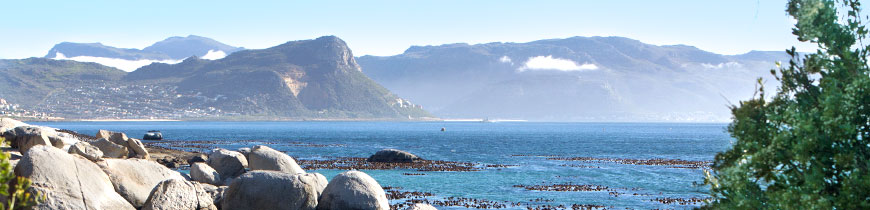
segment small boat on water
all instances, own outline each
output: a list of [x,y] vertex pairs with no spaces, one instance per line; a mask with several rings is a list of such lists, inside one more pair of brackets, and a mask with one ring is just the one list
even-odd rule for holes
[[162,133],[158,130],[150,130],[143,136],[143,140],[162,140],[163,138]]

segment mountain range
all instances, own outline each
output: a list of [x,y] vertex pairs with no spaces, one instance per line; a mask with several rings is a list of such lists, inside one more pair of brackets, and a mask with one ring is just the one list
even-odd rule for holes
[[[238,51],[220,59],[212,60],[203,59],[195,55],[175,64],[155,62],[129,73],[94,63],[86,63],[64,60],[41,58],[0,61],[0,71],[5,75],[0,85],[7,87],[0,94],[0,98],[68,118],[115,118],[240,119],[405,119],[431,116],[420,107],[397,97],[362,73],[351,51],[343,40],[332,35],[311,40],[293,41],[267,49]],[[169,49],[160,52],[170,57],[177,48],[159,43],[145,49]],[[85,56],[95,56],[98,54],[78,54]]]
[[[342,40],[332,35],[311,40],[293,41],[267,49],[251,50],[226,45],[208,38],[191,35],[187,37],[172,37],[142,49],[121,49],[100,44],[62,43],[51,49],[46,57],[17,60],[0,60],[0,71],[7,76],[0,78],[0,98],[71,118],[133,118],[147,116],[193,119],[213,118],[254,119],[350,118],[359,119],[382,118],[400,119],[431,117],[422,107],[441,118],[518,119],[540,121],[643,121],[714,122],[727,121],[730,116],[728,105],[753,96],[757,77],[772,81],[769,72],[777,62],[791,59],[783,52],[757,51],[736,55],[721,55],[685,45],[654,45],[623,37],[577,37],[541,40],[524,43],[449,44],[434,46],[413,46],[399,55],[355,57]],[[134,61],[141,67],[123,71],[111,67],[115,60]],[[225,56],[213,57],[215,52],[226,52]]]
[[769,70],[775,67],[775,61],[786,61],[790,58],[783,52],[755,51],[739,55],[722,55],[683,45],[658,46],[623,37],[570,37],[572,38],[542,40],[524,43],[449,44],[437,46],[412,46],[402,54],[391,56],[363,56],[357,59],[367,75],[397,94],[421,104],[438,116],[448,118],[490,118],[550,121],[684,121],[695,122],[728,121],[730,114],[727,105],[749,98],[754,92],[756,78],[763,77],[771,81]]
[[153,44],[142,49],[118,48],[104,45],[100,43],[82,43],[64,42],[57,44],[49,50],[44,58],[65,59],[86,62],[95,62],[114,67],[127,71],[132,71],[140,67],[154,62],[169,63],[177,63],[186,58],[191,56],[195,56],[208,59],[218,59],[233,53],[245,49],[240,47],[235,47],[204,37],[194,35],[190,35],[186,37],[171,37]]

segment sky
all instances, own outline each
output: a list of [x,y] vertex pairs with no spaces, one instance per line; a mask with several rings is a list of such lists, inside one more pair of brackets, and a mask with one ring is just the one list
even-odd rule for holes
[[172,1],[153,0],[145,1],[38,1],[0,1],[0,58],[11,59],[44,56],[53,45],[64,41],[89,43],[100,42],[106,45],[125,48],[143,48],[171,36],[201,35],[231,45],[254,49],[266,48],[295,40],[311,39],[326,35],[335,35],[346,41],[356,55],[395,55],[414,45],[436,45],[454,43],[520,42],[577,36],[622,36],[657,45],[686,44],[719,54],[740,54],[755,50],[781,51],[794,45],[801,51],[815,50],[814,45],[797,41],[791,32],[794,21],[784,13],[786,0],[732,0],[710,1],[686,0],[651,1],[606,0],[526,1],[499,0],[461,1],[446,0],[434,1],[201,1],[194,0]]

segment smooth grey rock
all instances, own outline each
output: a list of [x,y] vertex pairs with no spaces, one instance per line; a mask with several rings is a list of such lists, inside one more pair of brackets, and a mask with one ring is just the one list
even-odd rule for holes
[[84,141],[80,141],[71,146],[69,150],[69,154],[77,154],[87,159],[95,162],[103,160],[103,152],[96,147]]
[[100,167],[109,177],[117,192],[128,201],[136,207],[142,207],[154,187],[162,181],[169,179],[175,179],[186,180],[181,174],[155,162],[141,159],[105,159],[105,161],[99,163]]
[[204,183],[215,185],[223,185],[223,181],[220,176],[220,174],[208,165],[205,163],[200,162],[191,164],[190,171],[190,175],[192,180]]
[[258,209],[291,210],[299,209],[304,210],[310,210],[315,209],[318,203],[318,198],[326,185],[326,181],[325,177],[317,173],[299,174],[291,174],[274,171],[251,171],[235,179],[229,187],[225,191],[221,199],[221,209]]
[[332,179],[324,190],[319,200],[317,210],[389,210],[390,208],[385,192],[379,184],[375,180],[365,173],[358,171],[347,171],[337,175]]
[[194,185],[195,193],[197,197],[198,205],[198,209],[203,210],[210,210],[214,209],[214,210],[218,209],[215,203],[215,199],[214,195],[209,191],[219,189],[212,185],[195,182],[190,182]]
[[126,145],[120,145],[113,142],[105,138],[101,138],[96,141],[92,142],[91,144],[96,147],[103,152],[104,157],[111,158],[124,158],[128,157],[129,151]]
[[198,162],[202,162],[204,163],[207,161],[208,157],[207,155],[198,153],[194,155],[189,159],[188,160],[188,164],[192,164],[191,165]]
[[242,147],[244,148],[240,148],[236,150],[239,152],[248,159],[250,159],[249,155],[251,152],[251,148],[246,147]]
[[240,175],[245,172],[245,169],[248,165],[247,159],[239,152],[231,151],[224,149],[219,148],[212,150],[208,157],[207,164],[217,171],[221,176],[221,178],[234,178]]
[[197,210],[199,203],[195,188],[193,184],[184,180],[174,179],[169,179],[161,182],[156,185],[144,204],[141,209],[144,210]]
[[252,170],[264,170],[279,171],[292,174],[301,173],[306,173],[296,162],[292,157],[282,152],[273,149],[266,146],[259,145],[253,147],[248,157],[249,168]]
[[437,210],[437,208],[428,204],[419,203],[415,203],[415,204],[405,209],[406,210]]
[[16,167],[14,174],[31,179],[31,189],[44,195],[46,199],[32,209],[71,209],[75,210],[96,209],[127,209],[131,210],[136,209],[114,190],[109,178],[96,164],[86,159],[69,154],[60,149],[44,145],[39,145],[31,148],[25,154]]
[[127,146],[135,155],[136,158],[145,159],[150,159],[150,156],[147,150],[144,145],[140,140],[132,138],[129,138],[127,141],[128,145]]
[[104,138],[116,144],[123,145],[128,145],[127,141],[129,138],[124,133],[105,130],[99,130],[97,134],[96,133],[96,138]]
[[384,149],[377,152],[366,160],[369,162],[413,162],[422,159],[417,156],[413,154],[401,150],[391,149]]

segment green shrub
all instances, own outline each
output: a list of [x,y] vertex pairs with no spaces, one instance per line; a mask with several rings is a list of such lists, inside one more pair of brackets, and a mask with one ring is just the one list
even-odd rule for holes
[[[10,155],[5,152],[0,152],[0,195],[8,199],[0,206],[0,210],[26,209],[38,203],[42,199],[38,193],[34,194],[27,191],[31,183],[29,179],[24,177],[19,177],[15,175],[11,164],[9,160]],[[4,138],[0,136],[0,142],[6,142]]]
[[733,121],[727,129],[735,140],[732,148],[717,155],[713,165],[713,172],[708,174],[706,183],[710,185],[712,200],[705,208],[716,209],[870,209],[870,125],[870,74],[867,57],[870,49],[863,41],[868,32],[861,20],[859,0],[789,0],[786,12],[797,20],[793,32],[800,41],[818,44],[816,53],[798,54],[794,48],[786,51],[793,57],[787,65],[771,72],[781,84],[774,96],[767,96],[763,86],[759,87],[757,96],[732,108]]

